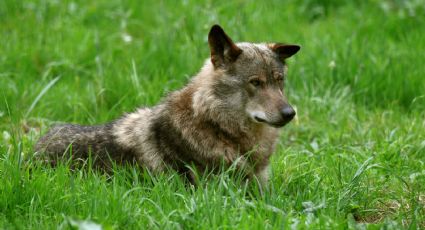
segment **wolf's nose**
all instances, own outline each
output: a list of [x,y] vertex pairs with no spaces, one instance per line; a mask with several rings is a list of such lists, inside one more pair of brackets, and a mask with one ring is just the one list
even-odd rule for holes
[[295,110],[290,106],[288,105],[289,106],[285,106],[281,111],[282,117],[285,119],[283,120],[289,121],[293,119],[293,118],[296,114]]

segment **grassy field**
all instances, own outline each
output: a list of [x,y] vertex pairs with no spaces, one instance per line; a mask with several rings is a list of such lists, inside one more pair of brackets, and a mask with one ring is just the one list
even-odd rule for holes
[[[114,1],[2,0],[0,6],[0,229],[71,229],[101,225],[105,229],[169,228],[174,229],[307,229],[425,229],[425,5],[422,0],[344,1],[295,0],[281,1],[176,1],[130,0]],[[117,168],[112,177],[88,169],[72,172],[66,164],[51,169],[32,160],[32,145],[53,123],[62,122],[97,124],[111,120],[138,107],[157,103],[164,94],[182,86],[197,72],[208,55],[207,32],[214,23],[220,23],[235,41],[275,41],[301,44],[302,50],[290,61],[287,88],[290,102],[297,107],[298,118],[283,129],[278,149],[272,159],[273,174],[268,192],[261,196],[252,188],[240,185],[229,172],[203,180],[198,188],[189,188],[175,175],[152,176],[137,168]]]

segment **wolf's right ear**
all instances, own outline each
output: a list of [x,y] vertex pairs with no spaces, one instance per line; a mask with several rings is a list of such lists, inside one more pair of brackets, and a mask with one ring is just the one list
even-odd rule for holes
[[278,43],[272,43],[274,44],[269,44],[269,48],[277,54],[282,61],[294,55],[295,54],[299,51],[301,47],[299,45],[295,45]]
[[223,66],[228,63],[230,63],[236,60],[238,56],[242,53],[242,50],[234,44],[230,37],[229,37],[219,25],[214,25],[211,29],[208,36],[208,41],[211,53],[211,62],[213,63],[214,67],[218,68]]

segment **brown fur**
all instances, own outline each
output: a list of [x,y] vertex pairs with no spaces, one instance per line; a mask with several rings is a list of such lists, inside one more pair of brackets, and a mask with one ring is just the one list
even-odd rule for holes
[[162,172],[169,167],[183,174],[190,174],[186,165],[192,165],[202,172],[208,168],[212,170],[223,162],[228,166],[233,164],[249,178],[257,177],[263,184],[267,181],[269,160],[278,138],[278,128],[283,126],[291,120],[295,113],[287,102],[283,92],[283,82],[286,72],[285,59],[299,51],[299,46],[275,43],[271,44],[233,43],[220,27],[216,25],[211,28],[208,39],[211,52],[211,59],[207,60],[200,72],[182,89],[172,93],[155,107],[140,109],[106,125],[96,126],[63,125],[54,128],[37,142],[36,149],[40,155],[55,160],[62,157],[64,153],[68,153],[71,145],[73,158],[86,159],[90,151],[94,157],[95,163],[103,167],[109,167],[107,159],[111,159],[119,163],[134,162],[154,172]]

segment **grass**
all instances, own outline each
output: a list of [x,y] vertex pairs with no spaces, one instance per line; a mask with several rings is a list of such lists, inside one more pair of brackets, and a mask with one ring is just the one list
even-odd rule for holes
[[[86,225],[100,225],[105,229],[175,228],[190,229],[232,228],[253,229],[274,228],[321,229],[417,229],[425,227],[425,64],[425,26],[425,8],[421,0],[349,1],[223,1],[185,2],[159,1],[81,1],[8,0],[0,2],[0,83],[1,87],[0,124],[0,229],[36,229],[77,228]],[[58,121],[91,124],[106,122],[138,107],[157,103],[164,94],[180,87],[198,70],[209,53],[206,38],[210,25],[220,23],[234,40],[291,42],[301,44],[303,48],[290,62],[287,90],[291,103],[299,110],[297,119],[283,129],[278,149],[272,159],[273,174],[268,192],[262,195],[232,179],[231,171],[202,181],[198,188],[188,188],[174,173],[153,177],[142,170],[129,167],[117,167],[112,177],[88,170],[71,171],[66,163],[53,170],[32,160],[32,146],[49,125]]]

